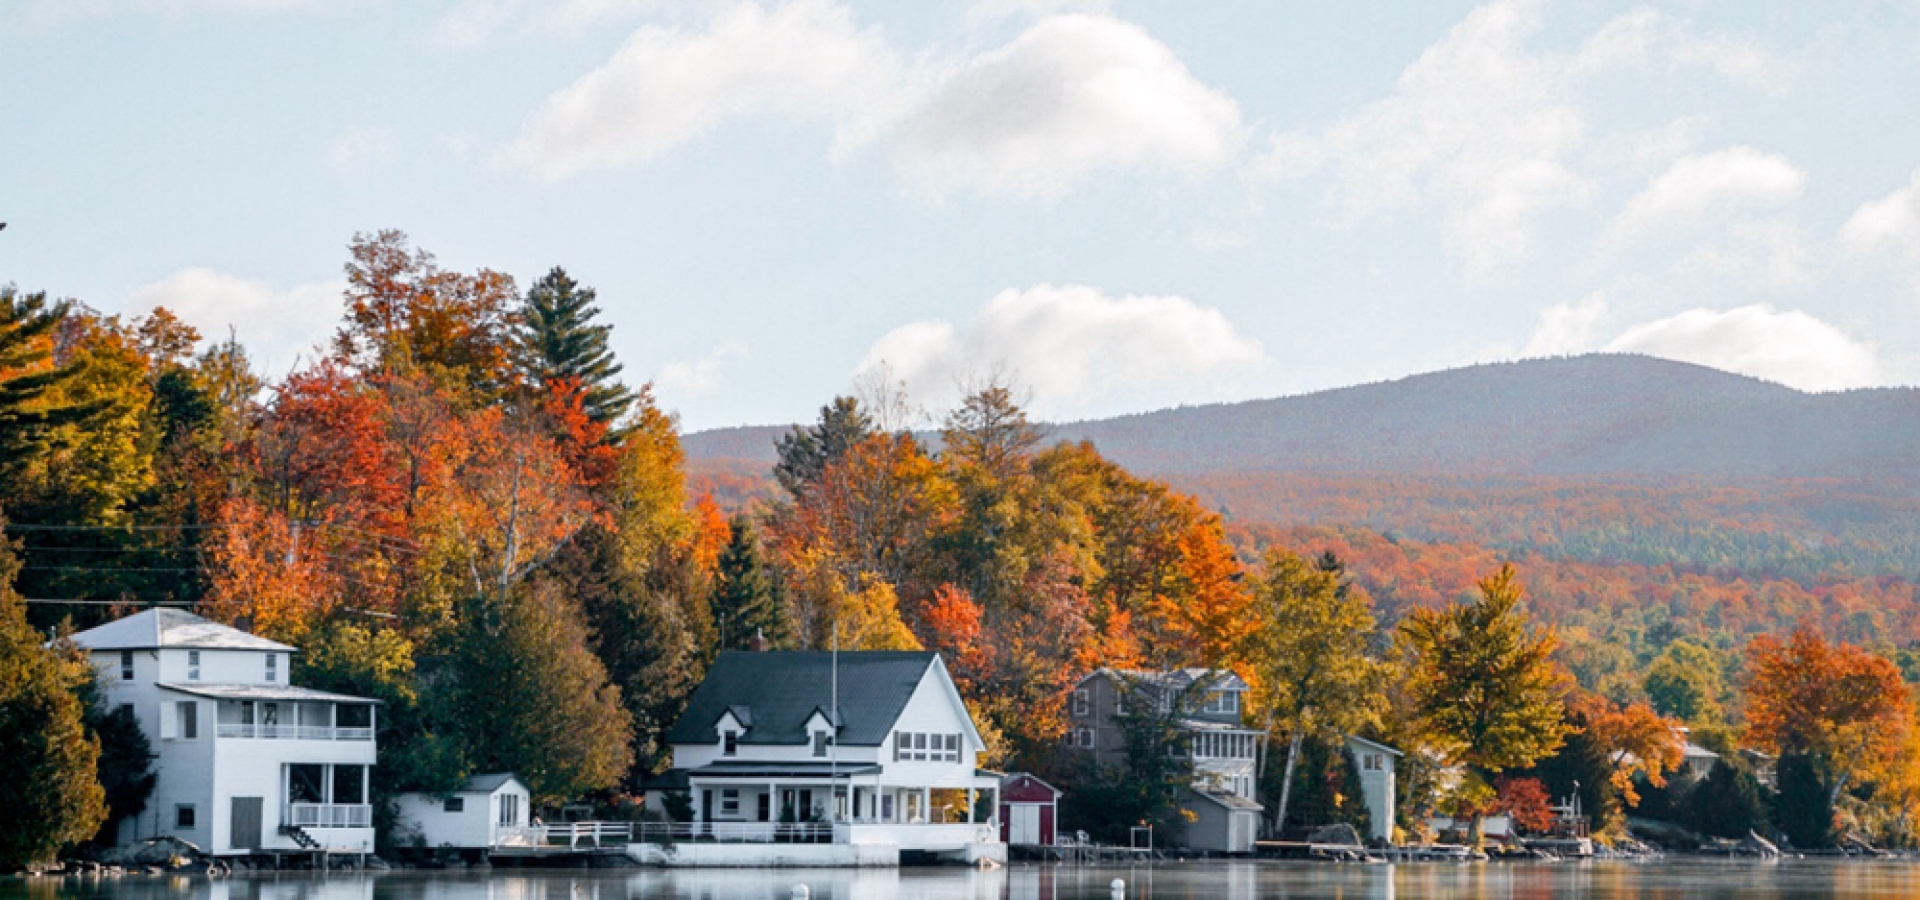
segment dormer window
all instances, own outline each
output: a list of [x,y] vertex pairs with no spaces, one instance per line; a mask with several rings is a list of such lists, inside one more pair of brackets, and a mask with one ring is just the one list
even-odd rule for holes
[[815,731],[812,736],[812,756],[822,759],[828,755],[828,749],[831,744],[831,735],[825,731]]
[[1204,709],[1206,713],[1219,714],[1237,714],[1239,710],[1238,691],[1220,691],[1209,693]]
[[188,668],[187,677],[189,681],[199,681],[201,676],[200,673],[201,660],[200,651],[191,649],[188,653]]
[[265,680],[269,683],[277,682],[278,678],[278,654],[274,653],[269,653],[265,655]]
[[737,755],[738,743],[738,732],[731,730],[727,730],[722,733],[722,755],[725,757],[734,757]]

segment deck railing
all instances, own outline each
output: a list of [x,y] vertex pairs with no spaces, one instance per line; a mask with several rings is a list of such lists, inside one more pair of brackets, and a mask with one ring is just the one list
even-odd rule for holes
[[224,738],[341,741],[368,741],[374,738],[372,727],[292,725],[221,723],[216,726],[217,737]]
[[325,828],[363,828],[372,826],[371,804],[342,804],[290,803],[286,808],[283,820],[285,824],[302,827]]
[[544,824],[500,828],[497,833],[497,846],[526,848],[565,847],[572,849],[593,848],[622,845],[633,842],[635,825],[625,822],[576,822],[572,823]]
[[710,842],[727,843],[833,843],[835,829],[831,823],[729,822],[643,822],[635,825],[636,842],[644,843]]

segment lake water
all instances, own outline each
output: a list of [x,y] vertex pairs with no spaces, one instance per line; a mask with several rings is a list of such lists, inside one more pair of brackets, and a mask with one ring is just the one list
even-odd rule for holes
[[1112,879],[1125,879],[1128,900],[1185,900],[1189,898],[1320,900],[1546,900],[1550,898],[1697,900],[1704,898],[1764,898],[1768,900],[1920,898],[1920,862],[1815,860],[1770,863],[1680,860],[1636,863],[1622,862],[1371,865],[1294,863],[1168,863],[1149,868],[1015,865],[1008,869],[918,868],[875,870],[600,870],[575,872],[498,870],[489,873],[399,872],[377,875],[258,874],[222,879],[161,876],[89,881],[80,879],[0,879],[0,900],[656,900],[787,900],[794,884],[806,884],[818,900],[1109,900]]

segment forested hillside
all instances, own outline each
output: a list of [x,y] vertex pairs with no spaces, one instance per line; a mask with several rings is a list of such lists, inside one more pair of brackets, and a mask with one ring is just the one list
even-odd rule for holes
[[[399,790],[445,791],[475,772],[516,771],[547,807],[587,797],[607,816],[667,816],[637,806],[641,786],[674,764],[661,738],[717,653],[764,637],[779,648],[939,650],[988,745],[983,764],[1038,772],[1066,787],[1073,816],[1110,841],[1143,819],[1163,822],[1194,774],[1175,740],[1183,700],[1137,705],[1124,766],[1096,766],[1067,743],[1067,698],[1094,669],[1231,669],[1252,687],[1241,710],[1291,761],[1259,773],[1261,795],[1301,797],[1270,808],[1267,830],[1361,819],[1340,741],[1362,732],[1406,750],[1399,827],[1417,832],[1435,810],[1473,818],[1579,790],[1606,835],[1624,836],[1625,811],[1678,764],[1680,722],[1729,755],[1739,742],[1787,755],[1776,814],[1806,815],[1795,841],[1830,847],[1842,826],[1905,845],[1920,842],[1920,735],[1901,668],[1920,669],[1914,494],[1900,467],[1913,448],[1912,391],[1814,397],[1694,368],[1620,356],[1486,367],[1284,401],[1185,410],[1050,429],[1031,421],[1008,384],[983,385],[921,433],[886,425],[904,398],[829,398],[808,425],[686,437],[646,388],[623,384],[593,290],[557,267],[523,288],[504,272],[448,270],[397,231],[357,236],[347,250],[345,314],[319,358],[277,382],[261,378],[238,342],[207,341],[163,308],[124,318],[9,287],[0,291],[0,715],[0,756],[47,774],[0,784],[0,801],[19,807],[21,783],[67,785],[0,852],[0,869],[40,861],[146,802],[103,785],[140,784],[148,757],[137,724],[112,726],[85,664],[57,635],[154,604],[172,604],[294,644],[293,683],[382,700],[375,805]],[[1664,810],[1713,834],[1745,834],[1761,802],[1694,808],[1674,788]],[[1801,701],[1843,687],[1860,701],[1838,711]]]

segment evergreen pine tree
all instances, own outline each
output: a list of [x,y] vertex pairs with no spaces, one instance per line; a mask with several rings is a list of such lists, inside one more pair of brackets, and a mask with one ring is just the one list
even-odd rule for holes
[[516,341],[520,366],[543,389],[563,379],[575,379],[585,392],[584,407],[592,420],[605,424],[617,423],[636,399],[634,393],[616,377],[623,369],[608,346],[609,324],[591,324],[600,311],[595,305],[596,290],[579,284],[558,266],[529,288],[522,306]]
[[871,417],[862,409],[856,398],[842,396],[821,409],[819,423],[809,428],[797,427],[777,441],[776,448],[779,458],[774,468],[775,479],[791,496],[798,497],[805,487],[817,480],[830,464],[844,456],[848,450],[876,432]]
[[785,645],[790,633],[786,612],[777,581],[768,570],[759,540],[750,519],[745,516],[735,516],[730,523],[731,538],[717,559],[717,580],[711,601],[712,613],[721,649],[745,649],[757,634],[777,646]]
[[103,402],[88,404],[50,404],[47,395],[80,373],[80,364],[50,365],[54,334],[70,310],[70,302],[47,303],[44,293],[20,294],[11,286],[0,286],[0,481],[42,449],[50,429],[89,418],[107,405]]
[[1826,779],[1822,778],[1812,758],[1806,754],[1788,753],[1779,758],[1776,771],[1778,787],[1773,814],[1774,821],[1797,849],[1824,849],[1832,846],[1834,841],[1834,812]]
[[1765,808],[1757,779],[1742,767],[1732,765],[1723,758],[1715,762],[1707,777],[1695,788],[1691,798],[1691,817],[1694,828],[1704,834],[1726,838],[1743,838],[1751,831],[1760,830],[1766,822]]

